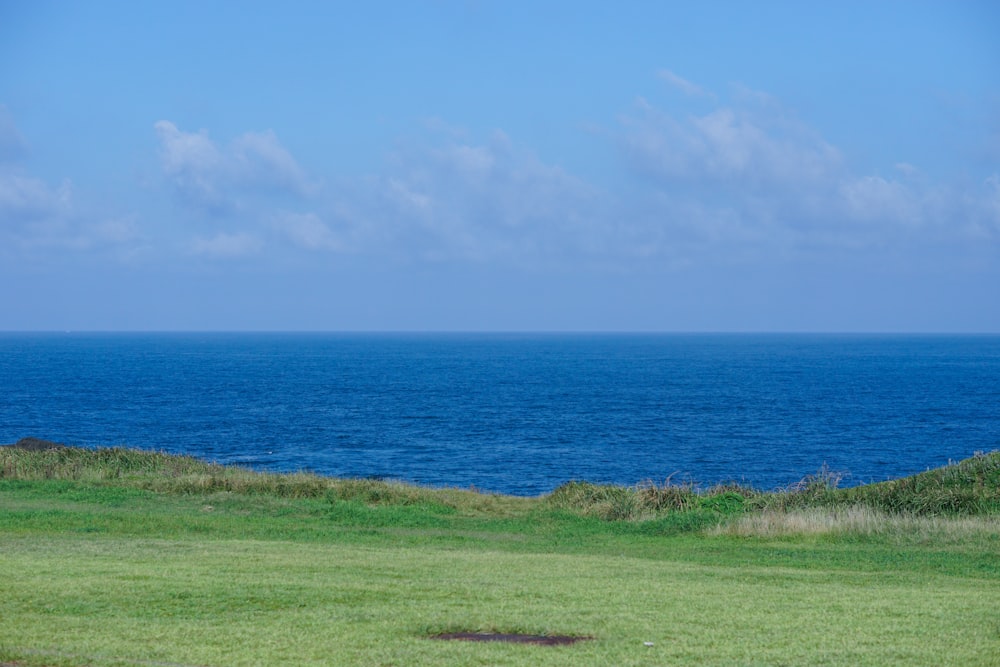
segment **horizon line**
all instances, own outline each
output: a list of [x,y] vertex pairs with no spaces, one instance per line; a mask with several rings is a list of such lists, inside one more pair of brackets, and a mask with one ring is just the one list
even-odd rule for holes
[[13,334],[52,334],[57,335],[80,334],[279,334],[300,335],[304,334],[337,335],[355,334],[360,335],[618,335],[813,335],[930,336],[1000,336],[1000,331],[982,330],[868,330],[772,329],[720,330],[704,329],[222,329],[87,329],[0,329],[0,335]]

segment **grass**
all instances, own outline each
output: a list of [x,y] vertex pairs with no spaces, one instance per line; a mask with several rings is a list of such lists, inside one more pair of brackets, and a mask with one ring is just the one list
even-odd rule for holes
[[1000,517],[992,516],[959,517],[925,516],[910,514],[890,514],[862,505],[852,505],[844,507],[817,507],[786,511],[773,509],[749,513],[727,522],[716,525],[709,532],[714,535],[736,535],[748,537],[766,537],[808,535],[823,535],[848,537],[890,537],[915,543],[952,544],[968,540],[974,536],[988,536],[1000,532]]
[[[269,475],[168,455],[124,449],[29,451],[0,447],[0,660],[19,665],[607,665],[672,664],[713,665],[1000,665],[1000,513],[997,501],[1000,454],[993,453],[884,485],[839,489],[824,475],[778,495],[742,488],[663,484],[624,488],[574,482],[540,498],[516,498],[452,489],[428,489],[376,480],[336,480],[308,474]],[[430,635],[464,630],[586,635],[594,640],[557,647],[434,641]]]

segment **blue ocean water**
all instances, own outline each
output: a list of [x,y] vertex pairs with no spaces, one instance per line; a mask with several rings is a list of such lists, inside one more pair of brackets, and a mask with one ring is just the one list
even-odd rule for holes
[[733,480],[768,489],[791,484],[826,465],[854,484],[902,476],[1000,447],[1000,336],[415,334],[36,334],[0,333],[0,444],[29,435],[84,446],[122,445],[180,453],[267,470],[308,470],[339,476],[379,476],[433,485],[465,486],[522,495],[542,494],[571,479],[624,484],[673,479],[709,484]]

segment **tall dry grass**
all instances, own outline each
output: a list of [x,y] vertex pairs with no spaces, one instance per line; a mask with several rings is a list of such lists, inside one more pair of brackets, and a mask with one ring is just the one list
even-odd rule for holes
[[707,529],[708,534],[766,538],[797,536],[842,535],[866,536],[906,536],[909,540],[951,543],[972,537],[995,540],[1000,547],[1000,516],[927,516],[912,514],[894,514],[863,505],[841,507],[814,507],[789,510],[771,509],[745,514]]

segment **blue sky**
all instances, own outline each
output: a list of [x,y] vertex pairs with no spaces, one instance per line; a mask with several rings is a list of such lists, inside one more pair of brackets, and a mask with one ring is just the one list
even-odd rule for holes
[[993,2],[316,2],[0,2],[0,330],[273,330],[1000,331],[1000,5]]

